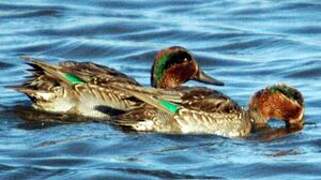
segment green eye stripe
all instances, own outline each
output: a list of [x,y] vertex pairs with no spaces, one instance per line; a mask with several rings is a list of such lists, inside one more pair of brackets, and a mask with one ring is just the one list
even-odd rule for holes
[[162,76],[163,76],[166,64],[169,59],[170,56],[168,55],[163,55],[156,63],[155,68],[155,72],[157,81],[161,80]]
[[291,88],[284,86],[274,86],[270,88],[270,91],[273,93],[279,92],[290,98],[295,100],[295,93]]

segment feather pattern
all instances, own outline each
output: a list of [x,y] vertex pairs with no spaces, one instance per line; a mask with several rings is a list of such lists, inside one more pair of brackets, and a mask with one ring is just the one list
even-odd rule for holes
[[105,106],[112,109],[121,110],[127,110],[139,107],[142,102],[120,90],[114,88],[109,84],[118,83],[124,83],[132,85],[139,86],[138,82],[122,73],[119,72],[111,68],[89,62],[84,62],[66,61],[56,65],[47,64],[42,60],[29,57],[23,57],[25,61],[31,68],[27,70],[32,73],[31,74],[24,84],[16,86],[12,86],[10,87],[25,94],[32,100],[34,108],[41,110],[51,112],[78,114],[93,117],[109,117],[108,112],[101,112],[96,108],[99,106]]
[[[144,130],[169,133],[196,133],[194,134],[204,133],[215,134],[230,137],[245,136],[251,131],[251,123],[247,111],[245,111],[231,99],[218,91],[200,87],[190,88],[184,87],[174,90],[163,90],[151,88],[145,88],[128,86],[121,88],[130,94],[146,102],[150,107],[148,108],[144,107],[135,109],[123,115],[115,117],[115,121],[121,125],[129,126],[133,129],[139,131],[144,131]],[[178,106],[178,111],[174,114],[159,105],[159,100],[165,100],[175,104]],[[150,127],[148,128],[142,128],[143,125]]]

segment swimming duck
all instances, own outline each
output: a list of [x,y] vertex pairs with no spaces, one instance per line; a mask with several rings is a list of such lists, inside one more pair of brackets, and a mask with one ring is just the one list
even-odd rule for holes
[[[36,109],[48,112],[72,114],[98,118],[107,118],[111,115],[117,114],[121,112],[136,108],[142,105],[142,102],[137,100],[120,89],[114,88],[108,85],[115,82],[135,86],[140,86],[140,84],[132,78],[114,69],[104,66],[89,62],[82,62],[68,61],[62,62],[58,65],[53,65],[46,63],[42,60],[29,57],[24,57],[26,63],[32,67],[31,71],[32,75],[24,84],[12,87],[18,91],[24,93],[32,100],[32,106]],[[174,46],[162,50],[156,55],[152,69],[151,75],[152,75],[151,81],[153,86],[157,88],[174,88],[189,80],[195,80],[214,85],[223,85],[223,83],[205,74],[201,69],[194,58],[184,47]]]
[[145,106],[136,109],[115,117],[115,123],[123,127],[128,127],[136,131],[145,131],[165,133],[184,134],[214,134],[227,137],[240,137],[249,135],[254,128],[259,128],[266,125],[269,119],[273,118],[285,121],[288,127],[303,126],[303,116],[304,110],[303,97],[297,89],[284,84],[279,84],[268,87],[255,93],[250,100],[248,109],[244,109],[229,97],[218,91],[206,88],[197,87],[191,88],[181,88],[175,91],[150,88],[144,88],[128,85],[123,86],[115,84],[115,86],[124,90],[145,102]]

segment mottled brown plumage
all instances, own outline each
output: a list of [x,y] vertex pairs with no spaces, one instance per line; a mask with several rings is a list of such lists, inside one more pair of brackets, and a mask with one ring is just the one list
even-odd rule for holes
[[[275,118],[286,121],[288,125],[302,125],[304,108],[303,105],[303,97],[299,91],[286,85],[275,85],[260,91],[254,95],[247,110],[242,108],[229,97],[217,91],[205,88],[179,88],[174,90],[166,90],[148,89],[130,85],[122,86],[116,85],[116,87],[125,90],[129,93],[147,103],[150,107],[138,108],[121,115],[115,117],[117,123],[123,126],[127,126],[137,131],[150,131],[166,133],[177,133],[181,134],[190,133],[206,133],[230,137],[248,136],[253,128],[260,127],[264,124],[267,125],[267,121],[272,118]],[[294,99],[279,91],[273,92],[271,88],[286,88],[295,93],[300,95],[298,99]],[[135,118],[130,117],[135,114]]]
[[[27,57],[25,59],[27,62],[33,69],[31,69],[32,75],[23,85],[14,87],[15,89],[28,95],[33,102],[33,106],[37,109],[51,112],[77,114],[93,117],[102,117],[106,118],[109,114],[102,111],[96,107],[105,106],[112,110],[113,109],[122,111],[130,109],[140,105],[142,103],[121,91],[114,89],[109,86],[110,83],[124,83],[134,85],[140,85],[135,80],[111,68],[88,62],[81,62],[68,61],[61,63],[58,65],[50,65],[45,63],[40,60]],[[74,75],[81,79],[83,83],[72,84],[61,75],[69,73]]]
[[[124,74],[111,68],[89,62],[64,61],[57,65],[50,65],[41,60],[28,57],[23,57],[31,67],[29,70],[32,74],[24,84],[12,87],[15,89],[26,94],[31,99],[34,108],[44,111],[59,113],[75,114],[80,115],[99,118],[107,118],[111,115],[117,114],[126,111],[139,107],[144,103],[122,90],[113,88],[110,84],[117,83],[135,86],[140,86],[138,82]],[[193,79],[199,80],[206,83],[222,85],[222,83],[206,75],[199,67],[188,51],[184,48],[175,46],[160,51],[156,56],[152,70],[153,74],[151,78],[154,87],[170,88],[174,88],[179,86],[188,80]],[[157,73],[162,76],[156,77],[162,81],[154,82],[154,78]],[[163,58],[162,63],[157,65],[159,58]]]

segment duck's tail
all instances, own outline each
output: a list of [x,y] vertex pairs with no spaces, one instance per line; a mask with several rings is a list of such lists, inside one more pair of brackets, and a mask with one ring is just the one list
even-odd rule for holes
[[31,66],[33,69],[28,70],[34,73],[33,74],[34,76],[45,75],[54,79],[57,81],[71,85],[77,84],[80,83],[85,83],[85,81],[77,76],[69,72],[65,69],[64,68],[59,66],[46,63],[41,60],[26,56],[22,56],[23,60],[25,60],[27,64]]
[[17,91],[26,94],[33,102],[47,100],[52,99],[56,90],[57,92],[57,88],[62,89],[67,89],[71,87],[75,84],[85,82],[85,81],[63,69],[64,68],[57,65],[48,64],[39,59],[37,59],[30,57],[25,56],[21,58],[31,67],[27,70],[33,74],[29,75],[24,83],[17,85],[10,85],[6,87]]

